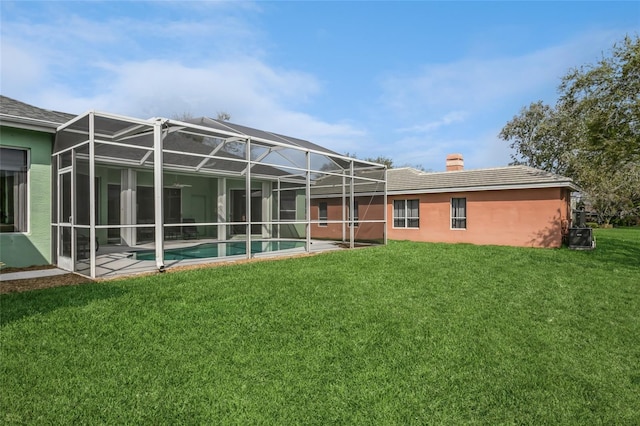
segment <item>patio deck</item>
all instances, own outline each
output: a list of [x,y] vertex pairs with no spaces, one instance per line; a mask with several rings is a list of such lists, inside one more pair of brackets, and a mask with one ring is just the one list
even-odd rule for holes
[[[154,250],[154,243],[148,243],[133,247],[113,244],[101,246],[96,254],[96,278],[109,278],[158,271],[155,260],[140,260],[135,258],[135,252]],[[178,260],[165,260],[165,270],[179,266],[204,265],[216,263],[241,261],[248,258],[246,254],[226,255],[214,257]],[[203,244],[220,244],[229,243],[213,239],[165,241],[165,250],[185,248]],[[292,256],[307,253],[303,247],[254,253],[249,258],[272,258]],[[333,250],[343,249],[342,243],[334,241],[320,240],[312,240],[310,253],[316,253]],[[90,277],[90,258],[76,261],[76,272]],[[234,242],[243,242],[243,239],[238,239]],[[260,240],[267,242],[280,240]]]

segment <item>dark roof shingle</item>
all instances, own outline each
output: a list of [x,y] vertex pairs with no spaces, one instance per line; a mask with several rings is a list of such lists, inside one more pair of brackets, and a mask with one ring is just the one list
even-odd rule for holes
[[39,108],[17,100],[1,95],[0,96],[0,119],[4,122],[23,123],[21,124],[33,125],[54,130],[60,125],[74,118],[76,115]]
[[261,138],[289,144],[306,149],[314,150],[325,153],[335,155],[339,154],[321,146],[305,140],[249,127],[221,120],[205,117],[186,120],[186,122],[222,130],[231,131],[249,136]]
[[387,176],[388,182],[388,194],[410,192],[417,193],[456,192],[489,190],[552,187],[568,187],[577,191],[577,188],[571,179],[563,176],[526,166],[508,166],[493,168],[432,173],[424,172],[411,168],[390,169]]

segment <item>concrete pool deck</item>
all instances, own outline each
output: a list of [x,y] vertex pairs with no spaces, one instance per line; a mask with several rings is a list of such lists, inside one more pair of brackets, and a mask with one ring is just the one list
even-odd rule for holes
[[[111,278],[159,271],[154,260],[137,260],[133,254],[137,251],[146,251],[154,249],[153,242],[135,247],[112,245],[101,246],[96,256],[96,278]],[[205,258],[177,260],[165,260],[164,265],[166,270],[177,267],[213,264],[218,263],[229,263],[253,259],[288,257],[305,254],[310,254],[343,249],[337,241],[312,240],[310,253],[303,248],[296,248],[274,251],[269,251],[258,253],[254,253],[249,257],[244,254]],[[185,248],[203,244],[217,243],[222,244],[226,243],[216,240],[201,240],[192,240],[165,242],[165,250]],[[81,259],[76,262],[76,272],[83,275],[90,276],[90,259]],[[240,239],[232,242],[242,242]]]

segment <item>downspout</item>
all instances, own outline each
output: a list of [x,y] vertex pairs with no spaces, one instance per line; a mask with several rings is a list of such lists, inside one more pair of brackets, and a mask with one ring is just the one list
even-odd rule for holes
[[306,252],[309,253],[311,252],[311,213],[310,215],[311,203],[310,199],[311,193],[311,166],[310,153],[308,150],[306,153],[306,165],[307,173],[306,171],[305,204],[305,208],[306,212],[305,216],[306,223],[305,228],[306,226]]
[[162,119],[156,119],[154,125],[154,197],[155,229],[155,249],[156,265],[159,272],[164,272],[165,268],[163,256],[164,254],[164,238],[163,195],[163,141],[162,128],[166,121]]
[[342,242],[345,243],[346,241],[346,222],[347,218],[346,211],[346,180],[345,171],[343,168],[342,181],[342,195],[341,210],[342,218],[341,216],[342,238]]
[[89,213],[90,234],[89,238],[90,264],[90,277],[95,280],[96,277],[96,227],[95,214],[96,212],[95,197],[96,190],[95,185],[95,113],[90,111],[89,116],[89,202],[90,206]]
[[354,230],[354,162],[352,159],[350,166],[350,191],[349,214],[349,222],[350,230],[349,234],[350,238],[350,248],[354,248],[354,235],[355,237]]
[[252,255],[251,238],[252,227],[251,220],[252,222],[251,211],[251,138],[246,139],[246,158],[245,189],[245,219],[246,223],[245,228],[245,237],[246,257],[250,259]]
[[385,165],[384,172],[384,193],[383,202],[384,210],[383,208],[384,226],[383,231],[384,245],[387,245],[388,242],[387,237],[388,231],[387,227],[388,221],[388,209],[387,202],[388,204],[387,186],[388,169]]

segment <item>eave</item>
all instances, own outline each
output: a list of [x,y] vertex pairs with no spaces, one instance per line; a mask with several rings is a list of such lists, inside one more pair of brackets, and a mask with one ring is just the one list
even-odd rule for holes
[[0,113],[0,125],[10,127],[47,133],[54,134],[56,133],[56,129],[60,124],[49,121],[16,116]]

